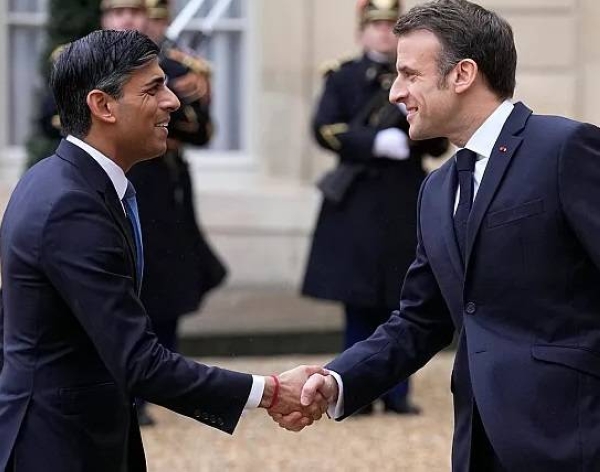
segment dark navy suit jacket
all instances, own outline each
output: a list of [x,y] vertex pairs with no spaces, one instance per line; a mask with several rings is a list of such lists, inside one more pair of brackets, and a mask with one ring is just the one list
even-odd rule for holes
[[368,339],[340,355],[328,367],[341,374],[344,384],[345,416],[352,413],[424,365],[437,352],[450,342],[455,331],[460,341],[451,380],[455,412],[453,471],[469,471],[473,410],[478,409],[484,428],[505,470],[535,472],[600,471],[600,129],[560,117],[534,115],[520,102],[507,120],[493,150],[475,200],[468,227],[466,268],[462,263],[453,230],[453,209],[456,192],[455,161],[451,160],[427,178],[421,189],[418,210],[418,243],[416,259],[407,273],[398,311]]
[[162,348],[151,331],[148,318],[138,297],[135,277],[134,242],[114,187],[103,169],[85,152],[67,141],[62,141],[55,155],[42,161],[25,174],[12,194],[0,230],[0,252],[2,272],[3,364],[0,376],[0,470],[4,470],[12,451],[17,472],[51,471],[94,472],[145,470],[144,456],[132,402],[132,397],[141,397],[230,433],[234,430],[248,397],[252,382],[251,376],[197,364]]

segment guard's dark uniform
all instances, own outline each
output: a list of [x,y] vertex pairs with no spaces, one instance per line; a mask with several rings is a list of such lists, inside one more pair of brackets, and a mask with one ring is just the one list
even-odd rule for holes
[[445,152],[448,145],[444,138],[411,143],[410,157],[406,161],[375,157],[372,151],[377,131],[396,126],[407,133],[409,127],[403,111],[388,102],[388,90],[395,76],[393,65],[374,62],[366,54],[333,67],[327,72],[325,87],[312,123],[316,140],[323,147],[336,153],[339,159],[338,167],[334,172],[333,189],[324,187],[325,195],[316,226],[302,290],[302,294],[321,299],[340,301],[345,304],[347,317],[346,346],[365,338],[379,324],[387,319],[398,303],[403,277],[414,257],[416,241],[416,212],[418,191],[425,174],[422,165],[423,154],[438,156]]
[[[145,267],[141,297],[161,342],[168,347],[175,348],[177,318],[198,308],[204,294],[222,281],[226,273],[225,268],[208,244],[195,217],[192,185],[187,163],[181,154],[181,149],[169,150],[165,156],[139,163],[131,169],[127,176],[136,187],[144,245]],[[180,142],[203,146],[211,137],[212,127],[207,100],[202,99],[186,102],[184,98],[180,97],[181,107],[171,117],[168,136]],[[190,72],[203,73],[199,68],[206,67],[201,60],[178,49],[164,49],[159,64],[170,80]]]

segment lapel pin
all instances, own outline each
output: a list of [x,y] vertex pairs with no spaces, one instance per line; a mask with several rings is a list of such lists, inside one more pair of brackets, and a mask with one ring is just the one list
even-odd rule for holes
[[505,146],[500,146],[499,149],[499,151],[503,153],[507,152],[507,147]]

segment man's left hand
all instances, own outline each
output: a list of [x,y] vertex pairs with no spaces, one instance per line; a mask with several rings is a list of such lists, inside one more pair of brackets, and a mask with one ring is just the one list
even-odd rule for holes
[[[278,376],[279,382],[279,390],[276,402],[274,405],[268,408],[268,413],[280,426],[292,431],[299,431],[322,417],[323,413],[327,410],[328,404],[327,400],[317,391],[313,401],[309,404],[305,405],[301,404],[301,393],[304,386],[309,377],[314,374],[321,374],[326,375],[326,371],[320,366],[300,366],[282,373]],[[286,421],[282,421],[285,417]]]

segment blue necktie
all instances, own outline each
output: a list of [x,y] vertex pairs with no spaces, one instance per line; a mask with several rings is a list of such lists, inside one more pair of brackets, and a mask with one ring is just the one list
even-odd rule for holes
[[126,215],[130,222],[133,229],[135,239],[136,251],[136,269],[138,284],[138,292],[141,288],[144,267],[143,246],[142,235],[135,190],[133,184],[129,181],[124,197],[122,201],[125,209]]
[[456,167],[460,192],[459,195],[459,202],[454,217],[454,225],[455,233],[463,261],[465,264],[466,252],[467,227],[473,200],[474,187],[473,174],[476,158],[475,152],[465,148],[458,151],[456,158]]

